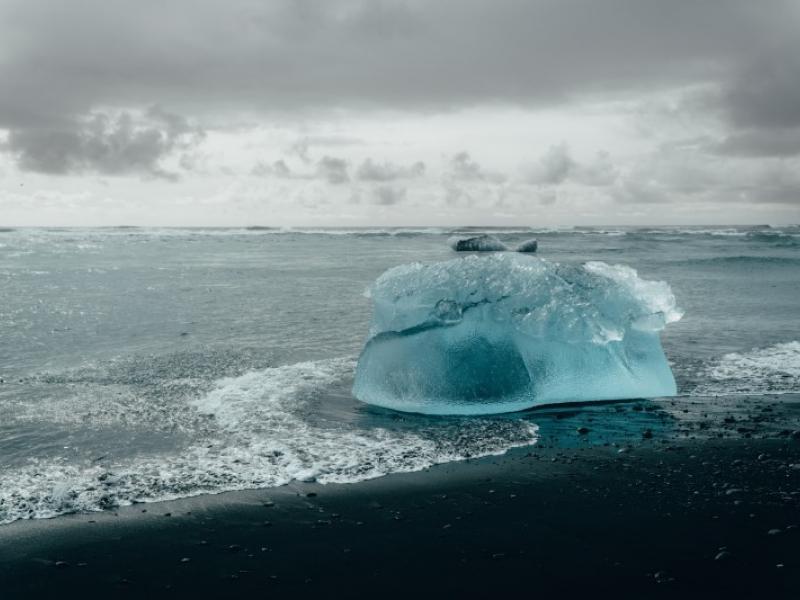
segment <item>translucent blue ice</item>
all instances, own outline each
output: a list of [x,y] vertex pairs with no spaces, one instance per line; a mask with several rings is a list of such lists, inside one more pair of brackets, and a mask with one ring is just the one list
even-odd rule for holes
[[578,266],[561,265],[528,255],[505,253],[482,256],[470,256],[436,264],[415,263],[392,268],[379,277],[369,290],[375,306],[370,333],[357,365],[354,394],[361,401],[397,410],[434,414],[481,414],[513,411],[551,403],[668,396],[676,394],[676,384],[661,347],[659,330],[682,317],[669,286],[663,282],[642,280],[632,268],[591,262]]

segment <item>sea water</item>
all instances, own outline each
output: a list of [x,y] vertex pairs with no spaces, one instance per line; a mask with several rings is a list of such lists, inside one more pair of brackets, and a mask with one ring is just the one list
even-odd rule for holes
[[[447,241],[451,236],[490,233],[511,247],[536,236],[541,257],[569,266],[594,261],[631,266],[645,279],[669,283],[685,316],[662,332],[663,347],[677,382],[678,404],[654,399],[646,412],[625,411],[607,423],[607,439],[646,427],[667,433],[690,412],[711,411],[743,397],[775,401],[800,389],[800,227],[773,227],[498,229],[433,228],[297,230],[269,229],[2,229],[0,238],[0,523],[131,503],[282,484],[292,481],[353,482],[394,472],[416,470],[438,463],[500,453],[563,431],[563,443],[574,443],[574,427],[544,410],[496,416],[438,417],[398,413],[360,403],[351,394],[356,359],[368,335],[372,305],[363,292],[387,268],[410,262],[432,263],[457,257]],[[604,427],[602,407],[586,407],[597,429]]]

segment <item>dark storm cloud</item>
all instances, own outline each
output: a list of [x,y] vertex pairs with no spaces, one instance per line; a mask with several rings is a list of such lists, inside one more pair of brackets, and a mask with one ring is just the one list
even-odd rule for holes
[[127,112],[112,116],[102,113],[93,113],[89,118],[65,122],[58,128],[11,129],[6,146],[8,151],[15,156],[20,169],[51,174],[91,172],[113,175],[135,173],[174,179],[176,175],[164,169],[161,164],[162,159],[177,150],[188,147],[203,137],[203,132],[192,126],[184,119],[153,106],[143,115],[138,117]]
[[740,126],[767,129],[800,128],[800,19],[796,14],[793,23],[797,33],[794,40],[783,42],[777,39],[776,46],[766,52],[757,56],[737,73],[725,89],[724,98],[730,116],[733,122]]
[[425,172],[426,168],[424,162],[418,161],[408,166],[395,164],[387,161],[381,162],[375,162],[371,158],[367,158],[361,164],[356,172],[356,176],[363,181],[388,182],[400,179],[410,179],[422,176]]
[[[710,0],[608,0],[599,5],[595,0],[443,0],[435,3],[424,0],[276,0],[272,2],[191,0],[126,2],[122,0],[76,0],[68,3],[9,0],[0,9],[0,38],[2,42],[0,123],[20,127],[84,113],[96,105],[148,104],[158,102],[190,114],[207,108],[284,109],[373,106],[403,108],[451,107],[491,102],[540,103],[559,101],[579,93],[626,89],[635,90],[739,75],[740,67],[763,55],[770,66],[797,47],[797,2],[771,2],[768,9],[744,0],[733,0],[722,5]],[[752,97],[738,113],[744,115],[767,113],[773,100]],[[790,78],[778,73],[767,77],[766,85],[788,85],[792,94],[797,88]],[[784,40],[777,58],[766,52]]]
[[747,157],[785,157],[800,155],[800,128],[792,129],[762,129],[748,130],[732,134],[720,141],[711,143],[708,147],[714,153],[725,155]]
[[[800,34],[788,40],[777,36],[768,49],[762,52],[757,52],[741,64],[732,77],[723,83],[719,92],[710,96],[708,109],[719,111],[727,121],[728,136],[709,144],[706,148],[713,153],[744,157],[794,156],[800,154]],[[799,3],[793,17],[788,21],[800,32]]]

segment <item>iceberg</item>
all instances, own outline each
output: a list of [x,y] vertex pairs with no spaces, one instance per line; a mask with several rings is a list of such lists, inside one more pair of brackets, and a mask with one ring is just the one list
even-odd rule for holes
[[525,254],[505,253],[485,256],[474,255],[434,264],[409,263],[384,272],[367,291],[375,306],[369,335],[357,364],[353,393],[362,402],[402,411],[432,414],[484,414],[517,411],[543,404],[668,396],[676,394],[676,384],[660,343],[659,331],[682,316],[668,283],[641,279],[631,267],[594,262],[577,265],[562,265]]
[[457,251],[472,251],[485,252],[504,251],[508,250],[507,246],[495,237],[485,234],[467,238],[460,238],[454,237],[449,240],[452,248]]
[[533,253],[537,251],[538,246],[538,242],[535,238],[521,243],[517,246],[516,251],[523,253]]

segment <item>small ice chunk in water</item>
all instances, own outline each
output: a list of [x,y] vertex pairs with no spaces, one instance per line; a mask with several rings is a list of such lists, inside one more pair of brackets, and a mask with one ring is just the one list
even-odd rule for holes
[[563,265],[516,253],[469,257],[428,265],[417,263],[395,267],[382,274],[370,289],[375,309],[369,337],[358,361],[353,394],[362,401],[397,410],[435,414],[481,414],[513,411],[550,403],[667,396],[676,394],[676,384],[661,347],[658,331],[682,317],[669,286],[663,282],[643,280],[629,267],[592,262],[579,266]]
[[466,238],[459,238],[455,237],[450,239],[450,244],[453,249],[457,251],[475,251],[482,252],[503,251],[508,250],[507,246],[502,242],[493,236],[482,234],[482,235]]
[[516,251],[523,253],[536,253],[538,246],[538,242],[535,238],[521,243],[517,246]]

